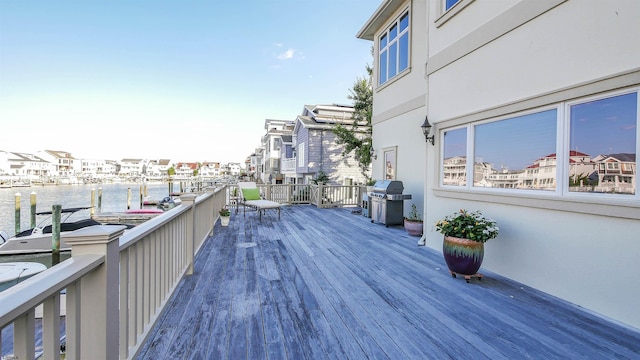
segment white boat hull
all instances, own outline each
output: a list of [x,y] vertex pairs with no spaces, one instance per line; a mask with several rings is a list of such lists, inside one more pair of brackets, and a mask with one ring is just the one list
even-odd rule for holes
[[9,262],[7,263],[0,263],[0,291],[4,290],[36,274],[46,270],[46,266],[43,264],[35,262]]
[[[50,253],[52,252],[52,234],[43,234],[42,233],[21,237],[15,237],[8,239],[0,245],[0,255],[14,255],[27,254]],[[61,235],[60,244],[60,251],[69,251],[71,250],[70,246],[66,244]]]

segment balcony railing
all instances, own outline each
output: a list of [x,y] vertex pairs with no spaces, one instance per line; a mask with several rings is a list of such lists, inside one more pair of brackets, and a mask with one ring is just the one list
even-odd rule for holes
[[66,291],[66,305],[62,309],[66,314],[66,359],[129,359],[134,357],[182,277],[193,272],[194,258],[206,238],[210,236],[218,216],[218,210],[226,204],[226,188],[219,188],[198,196],[194,194],[183,195],[181,205],[126,232],[121,225],[95,226],[79,230],[64,236],[65,240],[73,248],[71,258],[3,292],[0,310],[0,330],[13,325],[13,359],[33,359],[40,355],[35,353],[35,308],[42,304],[42,356],[46,359],[59,359],[60,344],[61,292]]
[[282,159],[281,162],[281,172],[284,174],[291,174],[296,172],[296,161],[295,157],[290,159]]

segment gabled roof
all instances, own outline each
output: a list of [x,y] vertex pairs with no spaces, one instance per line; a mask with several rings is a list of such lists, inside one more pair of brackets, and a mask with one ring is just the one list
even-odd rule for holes
[[75,159],[71,154],[71,153],[63,151],[47,150],[45,150],[45,152],[57,158]]
[[635,162],[636,160],[636,154],[630,153],[618,153],[614,154],[600,155],[601,156],[603,160],[608,161],[616,160],[622,162]]
[[20,161],[39,162],[49,162],[39,157],[32,154],[25,153],[9,152],[8,153],[8,154],[12,154],[16,157],[9,157],[8,160],[11,161]]
[[[336,104],[331,104],[327,105],[305,105],[302,114],[297,116],[295,126],[293,132],[295,133],[299,131],[300,127],[311,129],[327,130],[331,130],[339,124],[342,125],[350,125],[354,124],[353,117],[354,110],[353,106]],[[363,130],[370,127],[366,125],[360,125]]]

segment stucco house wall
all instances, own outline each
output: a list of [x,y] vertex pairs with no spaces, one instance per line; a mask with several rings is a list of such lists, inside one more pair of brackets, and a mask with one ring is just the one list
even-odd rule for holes
[[404,201],[404,212],[408,213],[412,203],[416,205],[420,214],[424,213],[423,203],[424,195],[426,141],[420,127],[427,115],[425,74],[426,66],[426,21],[427,3],[423,1],[384,1],[380,6],[377,13],[372,15],[368,25],[364,26],[357,36],[363,39],[371,40],[374,47],[374,54],[378,54],[379,50],[378,34],[388,28],[390,23],[408,11],[410,18],[410,43],[409,66],[403,73],[379,86],[378,66],[374,66],[373,81],[373,111],[372,122],[373,130],[372,137],[375,156],[372,160],[372,179],[377,180],[385,179],[386,173],[385,152],[392,151],[396,153],[395,179],[403,182],[404,194],[412,194],[412,200]]
[[[438,127],[437,143],[442,144],[444,131],[454,126],[491,120],[518,111],[535,110],[578,98],[637,85],[640,47],[632,33],[640,33],[636,18],[640,11],[639,2],[562,1],[520,2],[491,17],[488,2],[475,1],[459,13],[461,21],[446,23],[437,28],[431,22],[429,34],[437,45],[442,32],[450,45],[433,54],[433,67],[428,68],[429,117]],[[634,236],[640,229],[638,199],[605,200],[594,194],[591,198],[579,196],[472,191],[442,188],[439,179],[442,147],[435,147],[427,159],[430,175],[427,180],[428,224],[459,208],[480,209],[500,223],[500,237],[486,244],[486,255],[483,267],[640,329],[640,316],[635,299],[640,298],[640,286],[640,277],[635,269],[640,246]],[[469,17],[488,19],[487,25],[457,39],[447,29]],[[430,229],[426,235],[428,246],[441,250],[442,236]],[[505,22],[507,18],[521,19],[521,23]],[[432,14],[437,13],[436,5],[432,3]]]
[[[441,1],[415,1],[410,4],[413,8],[426,4],[424,11],[412,11],[414,24],[422,17],[424,28],[412,27],[412,47],[416,41],[428,44],[421,60],[412,55],[412,74],[417,63],[424,66],[422,92],[409,84],[404,88],[400,79],[387,88],[398,87],[388,94],[381,88],[374,98],[374,146],[392,144],[400,135],[400,130],[393,131],[408,112],[397,111],[397,116],[382,116],[395,108],[402,108],[406,101],[424,94],[427,113],[435,134],[435,146],[427,146],[422,160],[425,167],[424,198],[426,245],[441,252],[443,237],[432,226],[437,220],[461,208],[478,209],[499,223],[500,235],[487,243],[483,268],[516,280],[633,327],[640,328],[640,313],[637,309],[637,301],[640,297],[640,273],[636,270],[640,245],[636,236],[640,231],[640,199],[635,182],[635,195],[578,194],[559,188],[553,191],[535,191],[446,186],[441,183],[445,133],[453,129],[478,125],[518,114],[550,108],[558,109],[560,119],[573,100],[588,101],[593,96],[612,96],[619,92],[636,93],[640,87],[640,44],[635,34],[640,34],[640,2],[619,0],[614,1],[580,0],[495,1],[461,0],[450,11],[443,11]],[[563,120],[558,120],[557,133],[556,148],[563,154],[568,148]],[[382,2],[381,7],[405,3],[390,0]],[[636,121],[636,155],[640,145]],[[408,154],[398,151],[399,164]],[[563,171],[558,169],[558,179],[564,179]],[[421,148],[416,144],[410,143],[415,152]],[[371,18],[365,28],[376,23]]]

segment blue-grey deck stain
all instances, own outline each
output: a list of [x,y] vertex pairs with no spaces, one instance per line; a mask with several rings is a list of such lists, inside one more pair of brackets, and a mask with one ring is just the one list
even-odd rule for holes
[[354,215],[344,209],[320,209],[304,205],[283,207],[281,220],[267,214],[260,223],[254,213],[247,213],[246,217],[232,215],[230,227],[216,227],[214,234],[204,245],[196,260],[195,273],[182,281],[140,353],[139,359],[495,359],[640,358],[640,332],[608,321],[558,299],[486,271],[483,280],[468,284],[462,279],[451,279],[441,254],[428,248],[416,246],[417,238],[407,236],[403,228],[377,226],[361,215]]

